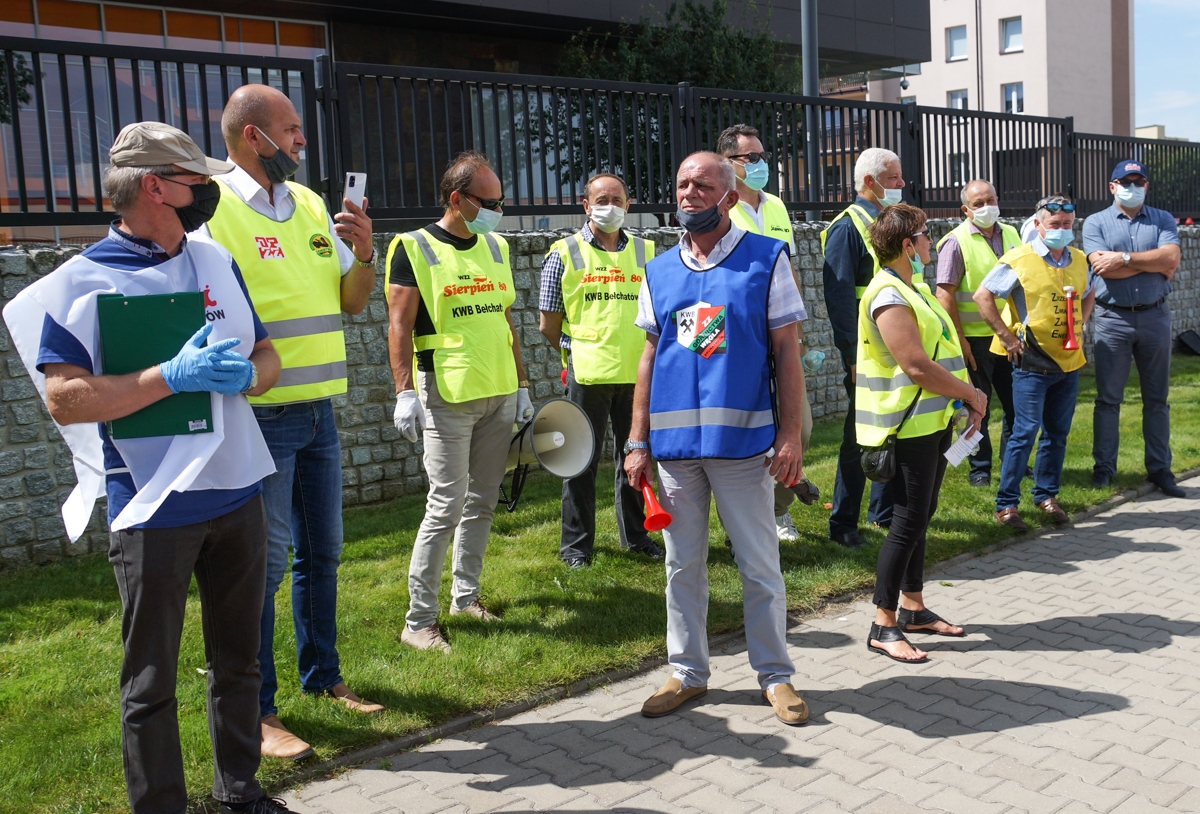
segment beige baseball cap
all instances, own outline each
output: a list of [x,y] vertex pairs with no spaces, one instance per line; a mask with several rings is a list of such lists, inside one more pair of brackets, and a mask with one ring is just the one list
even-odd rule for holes
[[112,165],[122,167],[145,167],[175,165],[187,171],[209,176],[226,173],[234,169],[235,164],[207,157],[190,137],[179,129],[164,123],[148,121],[129,124],[121,130],[109,151],[109,158]]

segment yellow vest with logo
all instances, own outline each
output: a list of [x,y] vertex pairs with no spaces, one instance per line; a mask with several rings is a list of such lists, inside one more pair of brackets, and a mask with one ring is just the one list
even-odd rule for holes
[[655,255],[652,241],[630,236],[622,253],[607,252],[594,243],[588,243],[577,234],[555,242],[549,251],[557,252],[564,265],[561,287],[566,314],[562,329],[571,339],[571,353],[575,379],[582,384],[631,384],[636,382],[638,365],[645,345],[645,332],[634,325],[637,314],[637,301],[648,260]]
[[[873,262],[873,275],[878,276],[881,266],[866,228],[874,220],[865,209],[856,204],[851,204],[834,218],[829,225],[821,234],[821,247],[824,254],[828,232],[836,222],[844,217],[850,217],[861,237],[867,252],[871,255]],[[931,294],[932,292],[924,279],[914,279],[914,286],[920,291]],[[862,301],[867,286],[856,286],[855,291],[856,301]]]
[[[965,219],[961,224],[945,236],[937,245],[939,252],[949,236],[954,235],[962,253],[965,271],[955,292],[955,299],[964,335],[971,337],[983,337],[995,334],[983,319],[973,297],[985,277],[997,265],[998,259],[985,237],[981,234],[971,231],[971,222]],[[1022,245],[1019,232],[1008,224],[996,223],[1001,232],[1003,254]]]
[[439,394],[449,403],[458,403],[514,393],[518,385],[512,349],[512,333],[505,312],[514,303],[515,293],[507,243],[502,237],[490,233],[479,236],[471,249],[461,251],[432,237],[425,228],[395,237],[388,249],[386,291],[390,283],[391,262],[396,251],[406,252],[416,278],[421,296],[435,328],[435,334],[414,337],[414,351],[433,350],[434,367]]
[[[878,273],[867,288],[859,305],[856,369],[855,414],[856,438],[859,445],[865,447],[880,447],[893,432],[900,438],[920,437],[944,430],[949,424],[957,410],[951,398],[920,389],[890,356],[886,347],[879,347],[868,338],[869,306],[883,289],[890,286],[900,292],[917,322],[924,351],[942,367],[965,383],[969,378],[957,332],[950,317],[932,295],[910,287],[887,270]],[[917,402],[907,420],[903,417],[915,398]]]
[[318,400],[347,392],[346,353],[340,314],[341,271],[323,199],[301,184],[287,182],[297,207],[286,222],[277,222],[256,212],[231,189],[222,182],[220,203],[208,226],[212,238],[227,249],[238,264],[255,309],[282,361],[282,371],[276,385],[264,395],[250,397],[251,404],[280,404]]
[[[1023,320],[1010,296],[1005,314],[1007,327],[1026,344],[1019,369],[1050,373],[1075,371],[1087,363],[1083,347],[1082,301],[1089,277],[1086,256],[1081,250],[1069,247],[1071,262],[1066,268],[1059,269],[1051,266],[1035,250],[1033,244],[1024,244],[1002,256],[999,261],[1011,267],[1016,274],[1023,290],[1026,312]],[[1067,350],[1063,348],[1067,327],[1067,300],[1063,286],[1074,286],[1074,328],[1079,350]],[[996,337],[991,344],[991,352],[1003,355],[1005,351]]]
[[761,211],[763,223],[761,231],[753,218],[743,208],[740,203],[731,210],[730,214],[733,223],[743,230],[777,239],[791,245],[793,232],[790,217],[785,205],[779,197],[765,192]]

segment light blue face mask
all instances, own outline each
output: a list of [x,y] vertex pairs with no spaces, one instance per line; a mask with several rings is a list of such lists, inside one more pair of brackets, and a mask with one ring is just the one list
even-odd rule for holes
[[1047,229],[1043,241],[1047,247],[1053,250],[1062,249],[1069,245],[1073,238],[1073,231],[1070,229]]
[[745,174],[743,181],[747,187],[757,191],[763,189],[768,183],[770,172],[770,168],[766,161],[760,160],[744,166]]
[[1145,198],[1146,190],[1145,186],[1140,188],[1133,185],[1125,186],[1118,184],[1114,194],[1116,199],[1119,204],[1128,208],[1134,208],[1140,206],[1143,202]]
[[471,202],[476,207],[477,213],[474,220],[468,221],[464,218],[465,224],[470,232],[477,235],[486,234],[494,230],[501,220],[502,215],[502,211],[496,211],[487,209],[480,206],[472,199]]
[[881,207],[882,208],[900,203],[902,200],[902,189],[885,189],[883,197],[878,199]]

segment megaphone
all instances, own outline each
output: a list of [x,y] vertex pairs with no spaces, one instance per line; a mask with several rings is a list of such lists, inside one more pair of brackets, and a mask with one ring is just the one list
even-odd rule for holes
[[551,474],[565,480],[581,475],[591,463],[594,446],[594,430],[586,413],[576,404],[564,398],[555,398],[547,401],[537,408],[532,419],[517,431],[512,439],[506,465],[506,471],[513,471],[511,496],[502,495],[509,512],[514,510],[523,487],[528,466],[535,463]]

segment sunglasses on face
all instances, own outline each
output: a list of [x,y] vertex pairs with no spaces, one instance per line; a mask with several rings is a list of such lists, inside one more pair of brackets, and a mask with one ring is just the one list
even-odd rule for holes
[[503,198],[499,199],[484,199],[467,192],[461,193],[471,199],[480,207],[494,211],[501,211],[504,202]]
[[928,231],[929,230],[925,229],[911,235],[911,237],[915,239],[915,238],[923,236],[928,237]]
[[1148,183],[1148,179],[1122,179],[1114,182],[1123,187],[1127,188],[1132,185],[1138,188],[1144,188]]
[[737,154],[729,156],[730,160],[737,159],[744,159],[745,163],[755,163],[760,160],[766,162],[770,162],[772,154],[768,151],[753,152],[742,154]]
[[1041,208],[1053,214],[1060,211],[1069,213],[1073,213],[1075,210],[1075,205],[1070,203],[1065,204],[1053,203],[1042,204]]

